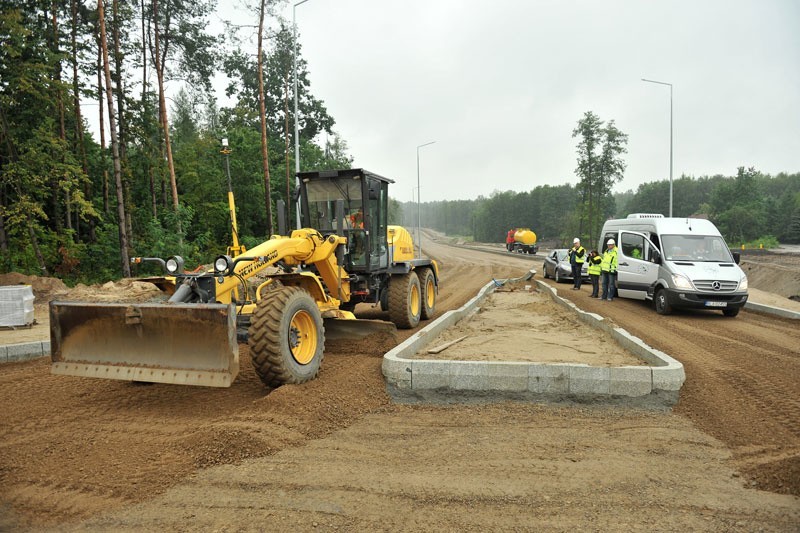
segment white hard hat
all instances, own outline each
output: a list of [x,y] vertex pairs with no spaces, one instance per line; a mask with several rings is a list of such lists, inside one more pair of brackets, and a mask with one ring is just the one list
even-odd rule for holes
[[607,243],[607,245],[615,245],[615,240],[613,239],[609,239]]
[[576,238],[573,239],[573,243],[579,243],[580,241],[580,239],[576,237]]

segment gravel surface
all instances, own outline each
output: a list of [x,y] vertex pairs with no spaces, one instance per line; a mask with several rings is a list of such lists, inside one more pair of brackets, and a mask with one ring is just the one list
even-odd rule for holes
[[[50,375],[47,360],[0,366],[0,530],[187,530],[261,530],[275,523],[286,529],[394,530],[581,529],[796,531],[800,522],[800,328],[793,322],[744,311],[733,320],[718,313],[681,313],[663,318],[641,301],[598,302],[561,284],[558,292],[588,311],[598,312],[684,363],[688,377],[675,412],[652,412],[589,405],[557,406],[517,403],[459,406],[401,406],[390,403],[380,371],[381,357],[396,341],[387,338],[329,345],[320,378],[301,386],[285,386],[268,393],[249,368],[247,346],[240,346],[242,369],[232,388],[221,390],[163,385],[144,385]],[[514,277],[540,265],[541,257],[508,257],[425,242],[427,252],[442,262],[443,282],[437,313],[460,306],[491,278]],[[366,307],[356,310],[364,318],[383,318],[386,314]]]

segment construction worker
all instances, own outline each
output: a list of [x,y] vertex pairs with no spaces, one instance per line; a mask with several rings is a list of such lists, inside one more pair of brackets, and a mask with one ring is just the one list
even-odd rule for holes
[[511,252],[513,248],[514,239],[514,235],[517,231],[513,228],[508,231],[506,241],[506,245],[507,251]]
[[350,215],[350,221],[352,229],[364,229],[363,213],[360,209]]
[[580,245],[580,239],[576,237],[573,241],[573,247],[568,251],[573,279],[573,290],[580,290],[582,279],[582,269],[585,259],[586,249]]
[[599,298],[599,282],[602,269],[601,270],[602,257],[596,250],[592,250],[587,257],[588,265],[588,272],[592,285],[592,292],[589,297],[595,298]]
[[607,241],[607,248],[602,257],[601,268],[603,287],[601,299],[609,301],[613,300],[616,290],[616,282],[618,263],[617,251],[614,238]]

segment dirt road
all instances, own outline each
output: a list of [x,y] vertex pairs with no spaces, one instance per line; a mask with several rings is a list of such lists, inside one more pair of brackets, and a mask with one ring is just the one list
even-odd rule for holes
[[[558,291],[584,308],[604,315],[686,364],[687,382],[674,414],[597,407],[512,404],[432,407],[391,405],[380,372],[381,357],[392,341],[329,345],[321,378],[302,386],[286,386],[267,394],[249,367],[247,347],[241,346],[242,372],[231,389],[221,390],[51,377],[45,360],[0,367],[0,528],[158,529],[262,529],[272,522],[288,529],[571,529],[589,526],[598,529],[796,530],[800,520],[800,461],[799,402],[800,330],[788,322],[743,311],[736,319],[693,313],[660,318],[642,303],[619,300],[609,304],[589,301],[587,292]],[[443,285],[438,312],[461,305],[491,278],[512,277],[540,264],[542,258],[507,257],[431,244],[425,249],[443,262]],[[358,309],[359,315],[381,317],[381,311]]]

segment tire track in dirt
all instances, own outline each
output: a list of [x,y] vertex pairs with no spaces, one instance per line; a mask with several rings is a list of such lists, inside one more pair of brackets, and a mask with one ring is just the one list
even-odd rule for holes
[[601,314],[658,349],[684,363],[687,378],[675,411],[690,418],[698,427],[732,447],[737,464],[760,488],[781,493],[800,494],[800,328],[791,320],[743,311],[734,319],[719,314],[699,311],[679,311],[669,316],[658,316],[649,303],[615,298],[613,302],[594,301],[582,293],[559,290],[560,295],[575,302],[583,309]]
[[[374,336],[358,342],[329,342],[319,378],[301,386],[285,386],[269,392],[254,374],[247,345],[240,345],[240,373],[230,389],[141,384],[50,375],[49,359],[3,365],[0,375],[0,475],[0,529],[54,525],[76,520],[153,497],[167,490],[200,468],[221,464],[236,464],[245,459],[265,456],[328,435],[367,414],[390,406],[381,371],[382,354],[417,330],[399,331],[396,338]],[[481,264],[458,260],[442,253],[442,286],[435,316],[466,303],[492,277],[514,277],[526,272],[524,266],[512,266],[493,259]],[[357,314],[388,319],[381,311],[360,305]],[[3,522],[6,506],[14,512],[12,527]]]

